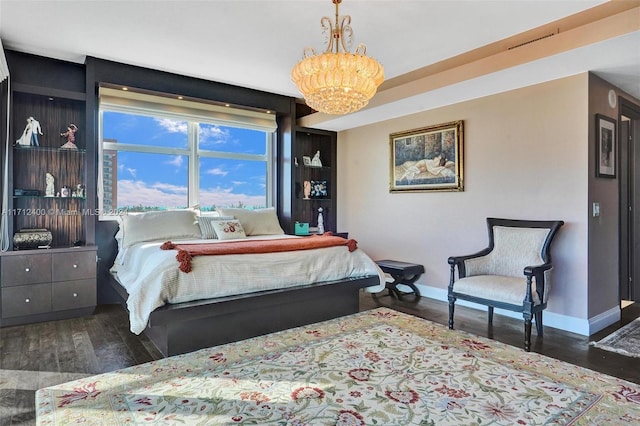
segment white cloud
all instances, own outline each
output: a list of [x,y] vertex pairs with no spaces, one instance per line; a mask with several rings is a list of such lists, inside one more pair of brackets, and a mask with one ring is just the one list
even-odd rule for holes
[[142,181],[126,180],[119,180],[118,185],[117,199],[118,206],[136,206],[140,205],[145,206],[182,207],[186,206],[188,202],[186,189],[181,191],[180,188],[174,185],[162,184],[161,183],[150,185]]
[[214,175],[225,176],[229,173],[219,168],[212,168],[214,169],[209,169],[204,172],[207,174]]
[[184,161],[184,157],[181,155],[175,155],[173,159],[165,162],[165,164],[171,165],[179,168],[180,167],[181,167]]
[[151,185],[150,187],[157,190],[168,193],[172,193],[186,195],[188,194],[188,187],[186,186],[169,184],[167,183],[158,182]]
[[136,176],[137,170],[132,168],[127,168],[126,170],[135,178]]
[[167,118],[155,118],[155,121],[162,127],[166,130],[171,133],[182,133],[187,134],[187,122],[169,119]]
[[232,192],[233,190],[229,188],[217,188],[200,189],[200,205],[203,207],[236,205],[241,202],[246,206],[255,207],[264,207],[266,203],[266,199],[265,195],[251,195],[240,193]]
[[215,125],[211,125],[201,124],[200,127],[199,139],[201,145],[216,144],[221,144],[226,143],[229,139],[230,135],[228,129],[223,129]]
[[[185,186],[174,185],[163,183],[148,184],[142,181],[128,180],[120,180],[118,183],[118,206],[160,206],[169,208],[176,207],[184,207],[188,205],[187,190]],[[204,189],[200,191],[200,205],[204,207],[236,205],[240,202],[247,206],[265,207],[265,195],[249,195],[241,193],[234,193],[232,188],[225,188],[217,187],[213,188]]]

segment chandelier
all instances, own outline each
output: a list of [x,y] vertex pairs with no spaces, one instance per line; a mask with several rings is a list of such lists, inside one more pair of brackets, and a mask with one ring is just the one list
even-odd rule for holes
[[320,112],[331,114],[345,114],[357,111],[366,106],[384,79],[384,68],[377,60],[366,56],[366,48],[365,44],[359,44],[353,54],[349,52],[352,41],[353,31],[350,25],[351,17],[347,15],[340,17],[338,9],[342,0],[331,0],[335,5],[335,23],[331,22],[330,18],[325,16],[321,19],[322,31],[325,36],[325,43],[327,47],[324,53],[318,55],[312,47],[304,48],[303,59],[295,65],[291,72],[291,78],[303,95],[308,106]]

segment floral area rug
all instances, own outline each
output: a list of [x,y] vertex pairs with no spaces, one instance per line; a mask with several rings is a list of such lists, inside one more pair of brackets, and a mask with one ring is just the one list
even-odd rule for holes
[[473,424],[511,425],[574,424],[599,425],[640,424],[640,386],[490,340],[451,330],[441,325],[385,308],[380,308],[337,319],[168,358],[39,390],[36,394],[37,423],[41,425],[86,424],[120,425],[129,424],[164,424],[340,425],[450,425]]
[[633,321],[598,342],[592,342],[591,344],[596,347],[605,350],[618,353],[629,356],[640,358],[640,318],[638,318]]

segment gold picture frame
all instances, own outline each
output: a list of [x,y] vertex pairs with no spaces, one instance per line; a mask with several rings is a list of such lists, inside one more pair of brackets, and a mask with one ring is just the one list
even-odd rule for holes
[[405,131],[390,134],[390,192],[455,191],[463,191],[463,120],[451,122]]

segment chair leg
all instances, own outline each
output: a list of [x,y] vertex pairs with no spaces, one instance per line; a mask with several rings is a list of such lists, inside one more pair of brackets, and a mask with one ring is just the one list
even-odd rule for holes
[[530,316],[529,318],[525,318],[524,326],[525,336],[524,348],[526,352],[530,352],[531,340],[532,323],[532,319]]
[[493,306],[489,306],[488,309],[488,322],[491,326],[493,324],[493,320],[494,308]]
[[538,336],[543,336],[543,325],[542,316],[543,312],[542,311],[535,313],[535,320],[536,328]]
[[453,321],[454,313],[455,298],[450,297],[449,300],[449,318],[448,325],[449,329],[453,329],[454,325],[454,319]]

